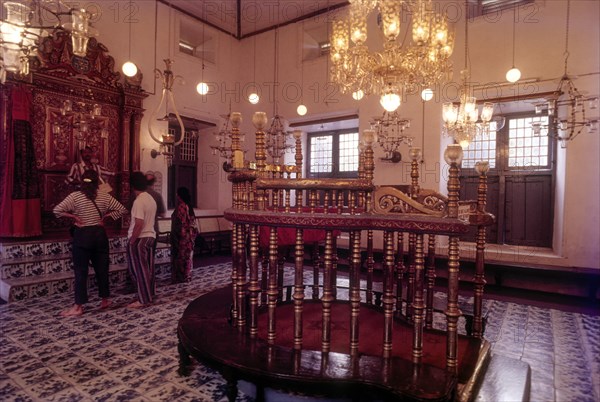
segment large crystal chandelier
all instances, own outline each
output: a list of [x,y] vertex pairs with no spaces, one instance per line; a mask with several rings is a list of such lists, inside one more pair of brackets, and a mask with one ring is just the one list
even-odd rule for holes
[[444,123],[443,128],[445,135],[453,137],[456,142],[465,150],[474,139],[489,132],[490,122],[492,119],[494,108],[494,104],[489,102],[484,103],[480,115],[477,105],[477,99],[473,95],[473,89],[469,82],[470,78],[469,71],[467,67],[468,55],[468,19],[465,17],[465,53],[464,70],[461,71],[460,105],[449,102],[443,104],[443,119]]
[[[348,18],[339,18],[334,21],[330,40],[331,46],[330,56],[332,61],[331,74],[332,81],[340,86],[342,92],[356,94],[354,99],[370,94],[379,95],[382,106],[389,111],[395,111],[399,106],[404,92],[415,93],[445,81],[451,73],[451,64],[450,57],[453,51],[454,35],[449,29],[446,17],[436,12],[431,0],[351,0]],[[382,51],[371,51],[367,45],[367,24],[368,14],[378,9],[384,44]],[[401,30],[401,21],[407,21],[406,15],[412,15],[412,42],[399,37]]]
[[[73,54],[80,57],[86,56],[88,42],[90,38],[98,35],[98,31],[89,24],[94,14],[85,9],[75,9],[68,6],[59,0],[30,0],[26,1],[9,1],[3,2],[2,18],[0,22],[0,51],[1,57],[0,64],[2,81],[8,72],[24,75],[29,74],[29,57],[33,56],[38,47],[39,38],[49,35],[48,30],[66,30],[71,32]],[[61,16],[70,16],[70,22],[62,23]]]

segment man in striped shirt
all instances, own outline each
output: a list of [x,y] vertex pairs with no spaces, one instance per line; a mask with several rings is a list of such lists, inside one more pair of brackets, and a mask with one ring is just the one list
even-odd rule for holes
[[127,213],[126,208],[108,193],[98,191],[99,185],[99,178],[95,169],[83,172],[81,189],[70,194],[54,208],[53,212],[58,217],[64,217],[73,219],[74,226],[72,250],[75,280],[75,305],[60,314],[65,317],[78,316],[84,313],[84,306],[88,301],[87,283],[89,264],[91,262],[95,272],[100,298],[102,299],[101,308],[106,308],[110,307],[109,274],[109,243],[104,224],[105,219],[109,217],[115,220]]

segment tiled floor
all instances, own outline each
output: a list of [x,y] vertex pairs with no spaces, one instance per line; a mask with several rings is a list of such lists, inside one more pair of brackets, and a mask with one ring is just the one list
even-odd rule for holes
[[[190,301],[202,294],[225,285],[230,281],[230,263],[218,263],[195,269],[193,282],[170,286],[165,278],[159,281],[157,304],[144,310],[132,311],[123,307],[134,298],[131,294],[115,295],[116,308],[108,311],[98,310],[98,298],[94,296],[85,316],[72,319],[60,319],[56,314],[71,302],[71,295],[60,295],[28,300],[0,306],[0,401],[225,401],[225,382],[218,373],[199,364],[188,378],[181,378],[177,373],[176,322]],[[600,316],[566,312],[492,300],[487,300],[488,321],[485,337],[492,342],[494,352],[529,362],[532,369],[531,401],[600,401]],[[252,399],[240,393],[240,400]]]

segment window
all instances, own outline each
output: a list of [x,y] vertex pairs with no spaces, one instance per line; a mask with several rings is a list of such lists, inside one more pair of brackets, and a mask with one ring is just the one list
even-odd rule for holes
[[357,127],[356,129],[313,133],[308,133],[308,153],[309,157],[308,164],[308,177],[315,178],[352,178],[357,177],[358,171],[358,149],[359,135]]
[[[474,167],[478,161],[487,160],[491,166],[488,175],[488,201],[487,210],[496,216],[496,223],[488,232],[488,242],[545,247],[552,247],[553,220],[554,148],[548,130],[548,117],[531,114],[506,116],[506,124],[498,130],[493,122],[489,134],[472,142],[464,152],[461,173],[462,186],[461,190],[463,199],[476,199],[478,179]],[[474,240],[474,236],[470,235],[466,240]],[[534,130],[535,126],[545,128]]]

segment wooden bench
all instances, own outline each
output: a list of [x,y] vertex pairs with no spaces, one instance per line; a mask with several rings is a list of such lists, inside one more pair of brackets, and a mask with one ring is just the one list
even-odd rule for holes
[[217,251],[227,251],[231,249],[231,239],[232,227],[230,222],[225,219],[223,215],[211,215],[207,216],[199,216],[195,218],[199,229],[199,234],[196,239],[195,252],[200,253],[208,253],[213,254]]

